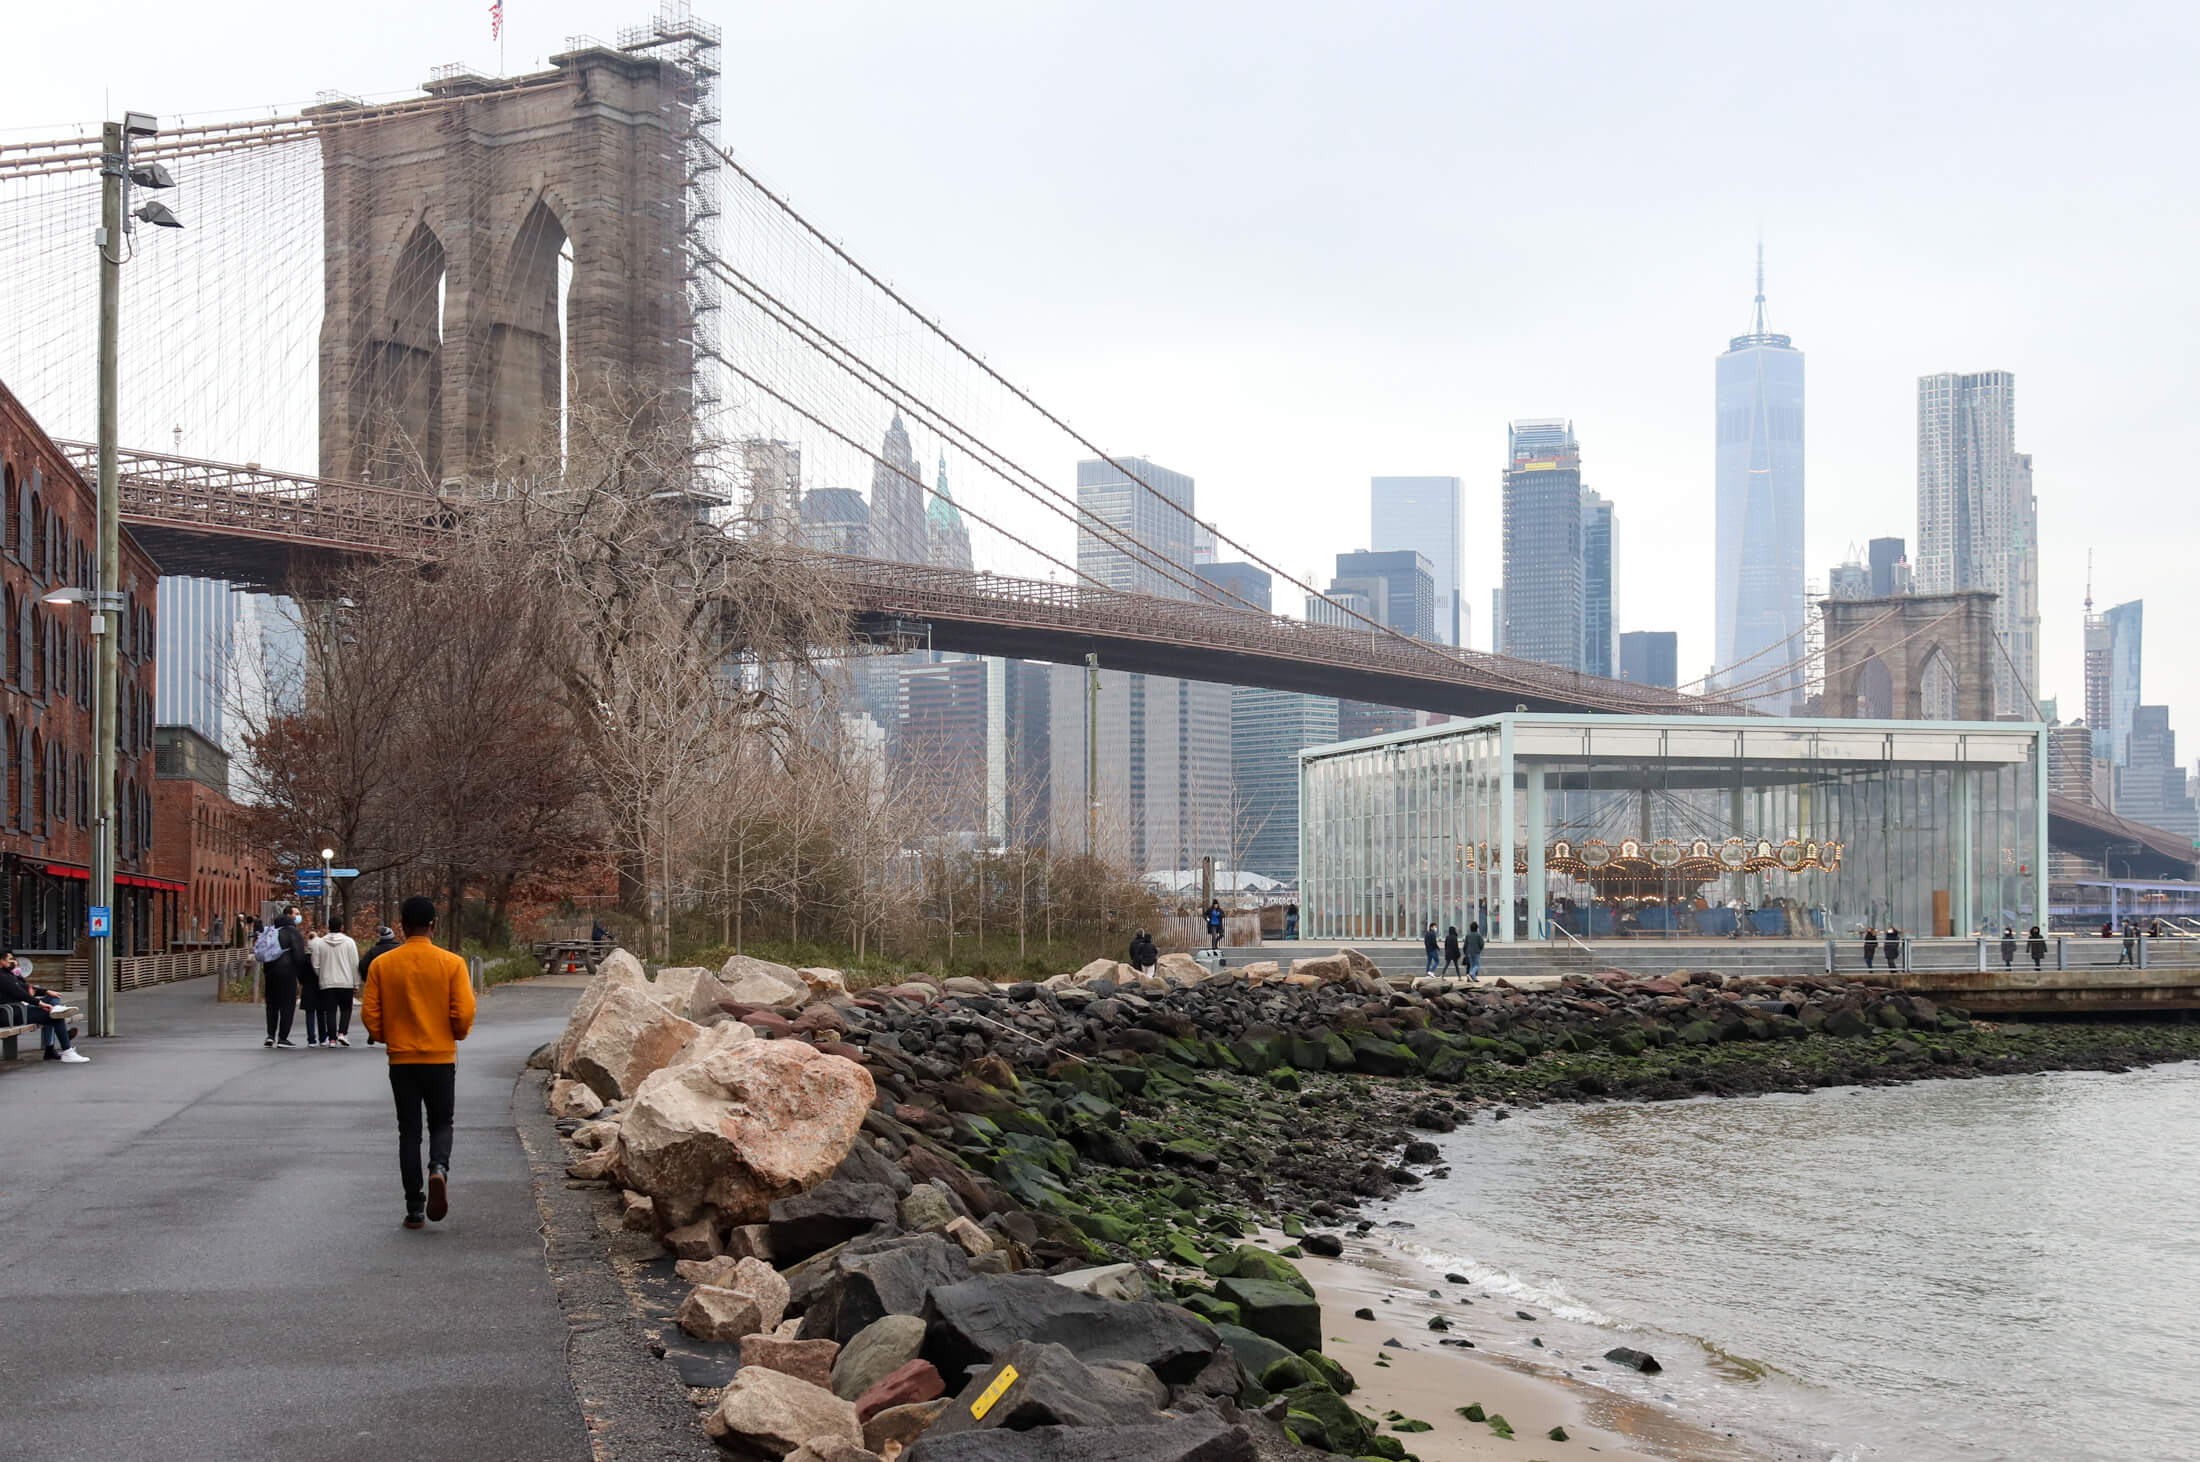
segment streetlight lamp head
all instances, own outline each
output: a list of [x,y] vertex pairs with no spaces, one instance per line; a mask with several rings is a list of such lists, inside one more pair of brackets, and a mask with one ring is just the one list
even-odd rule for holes
[[72,587],[65,587],[53,591],[43,596],[41,602],[58,605],[89,602],[91,596],[88,590]]
[[321,855],[324,860],[332,860],[335,856],[335,851],[331,848],[325,848],[321,850]]
[[136,211],[134,216],[141,221],[157,226],[180,229],[184,227],[183,221],[164,205],[158,202],[148,202]]
[[160,162],[151,162],[132,167],[130,174],[131,180],[135,185],[150,189],[166,189],[176,187],[177,183],[172,174]]
[[158,134],[157,119],[153,114],[135,111],[126,111],[123,123],[124,130],[127,135],[135,137],[150,137]]

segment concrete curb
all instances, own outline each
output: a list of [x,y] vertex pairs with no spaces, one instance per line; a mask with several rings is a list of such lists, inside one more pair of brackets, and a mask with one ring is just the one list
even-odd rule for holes
[[598,1462],[709,1462],[720,1455],[701,1429],[704,1411],[691,1403],[674,1369],[651,1350],[660,1321],[651,1304],[631,1290],[612,1261],[612,1246],[598,1220],[598,1209],[609,1201],[601,1190],[568,1187],[565,1145],[545,1109],[546,1077],[528,1070],[515,1081],[511,1104],[513,1123],[528,1160],[537,1205],[541,1213],[544,1256],[568,1329],[567,1362],[569,1377]]

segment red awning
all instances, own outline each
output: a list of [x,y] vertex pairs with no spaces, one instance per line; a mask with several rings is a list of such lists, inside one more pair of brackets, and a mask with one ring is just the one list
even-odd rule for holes
[[[181,882],[122,872],[115,874],[115,881],[118,886],[139,887],[176,893],[188,893],[188,885]],[[41,862],[25,859],[22,866],[35,872],[41,872],[53,877],[89,881],[90,871],[82,867],[52,862]]]

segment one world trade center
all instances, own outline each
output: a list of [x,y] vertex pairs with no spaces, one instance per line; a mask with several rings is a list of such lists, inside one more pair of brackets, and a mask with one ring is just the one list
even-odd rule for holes
[[1762,249],[1759,245],[1753,328],[1734,339],[1716,362],[1716,584],[1717,606],[1715,688],[1771,714],[1792,714],[1802,696],[1805,617],[1804,521],[1804,357],[1787,336],[1766,329]]

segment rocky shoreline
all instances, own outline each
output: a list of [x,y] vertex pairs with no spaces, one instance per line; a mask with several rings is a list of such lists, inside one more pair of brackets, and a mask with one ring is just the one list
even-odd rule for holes
[[[550,1108],[576,1150],[570,1176],[620,1191],[623,1223],[680,1258],[683,1344],[727,1347],[730,1382],[702,1393],[705,1428],[728,1456],[775,1459],[1138,1458],[1407,1457],[1418,1418],[1366,1416],[1347,1402],[1355,1381],[1323,1351],[1324,1316],[1294,1257],[1337,1254],[1365,1204],[1447,1175],[1428,1136],[1541,1101],[1657,1100],[2055,1069],[2113,1069],[2200,1056],[2200,1026],[1990,1026],[1904,993],[1843,979],[1569,978],[1550,991],[1383,980],[1362,955],[1338,955],[1214,974],[1177,955],[1149,979],[1107,960],[1044,982],[918,981],[850,995],[835,971],[797,971],[737,957],[720,970],[644,970],[616,954],[586,989],[562,1038],[536,1055],[553,1073]],[[1288,1246],[1244,1242],[1266,1226]]]

